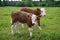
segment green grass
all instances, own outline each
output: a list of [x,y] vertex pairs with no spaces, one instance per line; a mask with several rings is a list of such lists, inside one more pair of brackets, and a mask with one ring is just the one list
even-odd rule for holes
[[[45,7],[46,9],[46,14],[47,12],[46,17],[41,17],[41,24],[42,30],[38,30],[38,29],[37,25],[38,27],[37,23],[35,26],[34,24],[33,31],[33,35],[32,39],[29,37],[29,33],[27,25],[26,24],[24,30],[21,26],[21,24],[19,24],[19,31],[22,33],[18,34],[14,31],[15,35],[13,37],[11,34],[11,23],[10,22],[11,18],[10,15],[11,17],[11,12],[14,10],[20,10],[22,8],[20,7],[0,7],[0,40],[60,40],[60,7]],[[33,9],[37,9],[35,7],[31,7]]]

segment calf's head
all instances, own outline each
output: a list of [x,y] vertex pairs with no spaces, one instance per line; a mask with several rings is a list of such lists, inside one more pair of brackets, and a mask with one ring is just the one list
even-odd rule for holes
[[37,11],[37,13],[41,16],[45,16],[46,15],[45,10],[45,8],[40,8],[42,9],[37,8],[38,13]]
[[35,24],[36,22],[37,16],[33,14],[32,14],[31,18],[32,22],[32,24]]
[[46,16],[46,13],[45,10],[46,12],[45,8],[41,8],[41,16]]

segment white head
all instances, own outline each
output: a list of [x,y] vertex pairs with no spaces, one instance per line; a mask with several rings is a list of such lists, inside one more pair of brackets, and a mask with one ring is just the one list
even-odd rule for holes
[[41,16],[46,16],[46,13],[45,10],[46,12],[45,8],[41,8]]
[[32,15],[31,20],[32,18],[32,24],[35,24],[36,22],[37,16],[33,14]]

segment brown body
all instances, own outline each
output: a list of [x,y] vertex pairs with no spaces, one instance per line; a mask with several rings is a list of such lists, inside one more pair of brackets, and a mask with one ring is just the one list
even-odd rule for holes
[[40,20],[41,14],[41,10],[37,8],[38,9],[34,10],[26,8],[22,8],[21,11],[22,11],[35,14],[37,17],[37,22],[40,27]]
[[31,17],[32,13],[28,13],[21,11],[13,11],[11,15],[12,21],[12,25],[17,22],[26,23],[28,23],[26,24],[30,27],[32,27],[32,25],[33,25],[31,21]]
[[38,8],[35,10],[30,9],[26,8],[22,8],[21,11],[22,11],[35,14],[35,15],[40,16],[41,12],[39,11],[42,11]]

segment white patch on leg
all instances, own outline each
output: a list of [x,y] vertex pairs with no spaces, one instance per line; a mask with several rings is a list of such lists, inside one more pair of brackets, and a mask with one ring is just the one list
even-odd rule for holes
[[24,28],[24,24],[22,24],[22,28]]
[[14,35],[14,29],[15,25],[14,23],[11,27],[11,34]]
[[31,38],[32,36],[32,28],[29,28],[30,36]]
[[40,26],[38,26],[39,30],[42,30]]
[[20,33],[18,29],[18,23],[15,23],[16,32],[19,33]]

